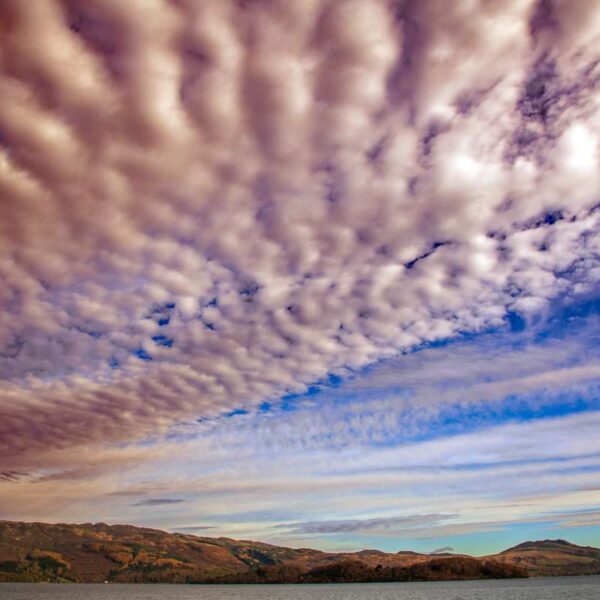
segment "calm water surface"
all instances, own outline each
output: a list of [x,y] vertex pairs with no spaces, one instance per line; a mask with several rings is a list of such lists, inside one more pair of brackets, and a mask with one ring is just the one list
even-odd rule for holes
[[220,586],[109,584],[18,584],[0,583],[0,600],[239,600],[451,600],[600,600],[600,577],[573,577],[569,578],[542,578],[538,579],[454,582],[304,585],[241,585]]

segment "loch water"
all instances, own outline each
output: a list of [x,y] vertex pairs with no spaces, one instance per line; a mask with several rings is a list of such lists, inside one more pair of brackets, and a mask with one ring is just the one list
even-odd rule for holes
[[404,583],[293,585],[181,585],[141,584],[52,584],[0,583],[0,600],[600,600],[600,576],[454,582],[426,582]]

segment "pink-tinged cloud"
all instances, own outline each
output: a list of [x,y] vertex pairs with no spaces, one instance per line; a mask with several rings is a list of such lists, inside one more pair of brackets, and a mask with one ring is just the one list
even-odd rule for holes
[[5,0],[0,7],[0,461],[4,477],[49,465],[74,447],[85,457],[84,447],[150,438],[180,422],[259,403],[295,391],[333,371],[358,367],[425,342],[501,324],[508,309],[528,315],[559,294],[586,292],[600,279],[598,120],[600,5],[595,1],[509,2],[276,1],[110,0]]

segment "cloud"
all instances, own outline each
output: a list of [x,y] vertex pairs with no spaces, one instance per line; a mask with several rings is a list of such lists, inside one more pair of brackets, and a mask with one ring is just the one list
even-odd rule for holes
[[191,533],[208,530],[215,529],[215,526],[198,525],[193,526],[186,526],[174,528],[176,532]]
[[334,534],[375,532],[388,534],[392,535],[425,525],[431,526],[450,519],[455,515],[433,514],[380,518],[360,519],[295,523],[288,526],[293,533],[308,534]]
[[[381,547],[396,550],[400,547],[429,552],[433,538],[438,546],[452,545],[460,552],[476,552],[471,544],[485,532],[490,553],[505,546],[506,533],[517,525],[538,525],[546,537],[557,536],[553,528],[567,527],[581,511],[593,511],[597,509],[598,477],[600,471],[599,416],[596,410],[580,414],[486,427],[463,434],[384,445],[346,446],[333,451],[320,445],[304,447],[279,445],[275,451],[263,451],[262,440],[272,434],[270,422],[281,419],[279,430],[295,428],[283,415],[264,420],[260,431],[238,432],[240,444],[230,444],[230,434],[219,430],[195,439],[163,441],[145,449],[151,462],[131,463],[122,477],[103,471],[79,480],[29,481],[3,482],[0,486],[0,518],[30,520],[127,522],[177,531],[193,522],[212,527],[210,535],[259,540],[292,547],[347,548]],[[125,491],[151,498],[187,499],[157,511],[123,502]],[[578,541],[576,532],[560,535]],[[102,463],[104,455],[99,451],[94,458]],[[329,429],[335,431],[339,425],[331,420]]]
[[[429,342],[506,325],[507,313],[532,318],[555,298],[593,293],[599,282],[598,55],[598,3],[505,2],[495,7],[483,2],[388,2],[381,0],[240,3],[232,1],[116,3],[110,0],[43,0],[33,3],[7,0],[0,9],[0,191],[0,459],[2,472],[36,473],[69,479],[146,459],[155,450],[132,446],[139,440],[155,440],[179,427],[302,391],[331,372],[347,373]],[[592,361],[542,372],[517,368],[513,379],[474,383],[466,399],[498,398],[517,386],[521,393],[598,377],[598,365]],[[308,444],[324,436],[324,425],[304,415],[304,438],[275,425],[274,444]],[[355,430],[376,432],[382,422],[358,415]],[[426,384],[416,384],[416,399],[425,404]],[[445,395],[455,402],[461,389]]]
[[434,550],[429,553],[432,554],[437,554],[450,553],[454,552],[454,548],[449,546],[445,546]]
[[[573,306],[550,314],[548,323],[520,332],[490,333],[449,343],[381,361],[342,380],[324,381],[308,395],[286,399],[282,407],[268,406],[235,419],[204,419],[199,423],[187,424],[175,430],[180,439],[201,437],[207,440],[215,436],[219,439],[211,451],[225,447],[243,454],[249,451],[269,455],[285,452],[336,451],[348,448],[362,449],[374,445],[395,445],[473,431],[508,421],[538,419],[548,415],[598,409],[599,375],[595,351],[600,329],[594,315],[575,319],[571,313],[582,308]],[[566,330],[559,333],[553,322],[564,316],[568,323]]]
[[177,504],[181,503],[186,501],[184,499],[174,498],[151,498],[147,499],[141,500],[134,504],[134,506],[159,506]]
[[560,526],[569,528],[578,527],[591,527],[600,525],[600,511],[587,510],[589,511],[582,511],[569,514],[569,513],[557,516],[557,521]]
[[19,481],[23,476],[23,474],[18,472],[12,471],[8,471],[6,472],[0,472],[0,482],[4,481],[7,482],[12,482]]

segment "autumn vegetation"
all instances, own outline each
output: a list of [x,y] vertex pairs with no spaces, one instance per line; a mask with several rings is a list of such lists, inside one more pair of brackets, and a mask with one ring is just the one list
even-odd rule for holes
[[456,554],[429,555],[406,551],[387,553],[376,550],[334,554],[308,548],[294,549],[257,542],[198,536],[123,525],[90,524],[70,525],[0,521],[0,582],[4,581],[182,583],[337,583],[450,580],[505,578],[543,575],[586,574],[600,573],[600,549],[580,547],[561,540],[525,543],[493,556],[478,558]]

